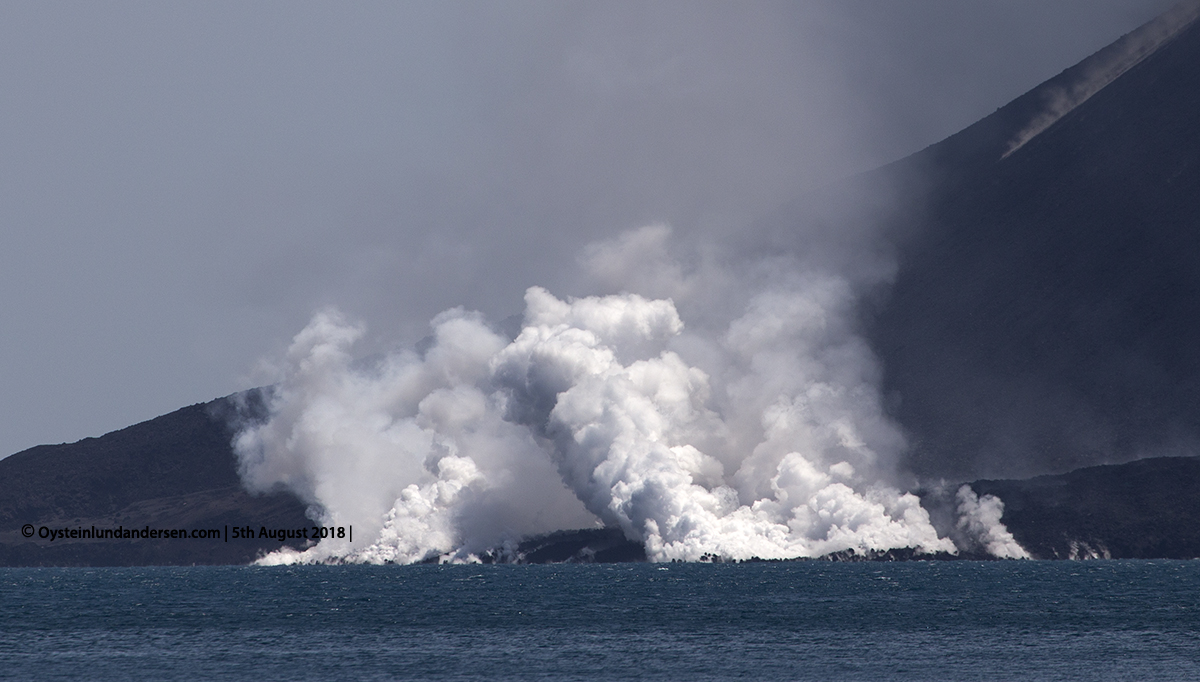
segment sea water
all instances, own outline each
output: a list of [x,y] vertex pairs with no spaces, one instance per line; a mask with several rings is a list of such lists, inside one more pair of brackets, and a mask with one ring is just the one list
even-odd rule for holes
[[0,569],[0,679],[370,679],[725,680],[1200,680],[1200,561],[965,562],[688,564],[80,568]]

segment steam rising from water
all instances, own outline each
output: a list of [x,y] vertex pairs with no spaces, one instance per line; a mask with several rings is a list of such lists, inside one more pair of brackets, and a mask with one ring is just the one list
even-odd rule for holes
[[[514,340],[499,334],[478,313],[452,309],[434,318],[432,344],[422,353],[399,350],[372,367],[356,365],[351,349],[365,331],[332,311],[319,313],[295,339],[272,401],[270,421],[242,432],[235,443],[246,484],[257,491],[284,485],[308,501],[325,525],[354,525],[356,542],[330,538],[301,553],[284,550],[264,560],[268,563],[340,560],[407,563],[435,557],[461,561],[532,534],[604,524],[643,544],[651,560],[697,560],[708,554],[734,559],[816,556],[849,549],[860,551],[914,548],[927,552],[957,552],[953,542],[938,535],[915,495],[899,490],[897,465],[905,440],[880,407],[876,360],[853,328],[854,286],[838,275],[816,272],[800,275],[786,263],[755,263],[757,277],[709,264],[689,269],[667,256],[668,229],[657,225],[588,248],[582,264],[599,280],[617,276],[646,291],[671,291],[680,301],[629,293],[561,299],[536,286],[526,291],[524,325]],[[1004,530],[979,542],[1006,557],[1024,553]],[[963,522],[963,532],[989,533],[995,527],[986,510],[987,524]],[[679,310],[690,306],[702,322],[689,330]],[[755,286],[724,286],[733,281],[755,281]]]
[[970,486],[962,485],[956,495],[960,517],[958,523],[958,527],[970,541],[978,542],[987,553],[1000,558],[1021,559],[1030,559],[1030,555],[1018,544],[1013,536],[1001,522],[1004,506],[1000,498],[989,494],[979,497]]

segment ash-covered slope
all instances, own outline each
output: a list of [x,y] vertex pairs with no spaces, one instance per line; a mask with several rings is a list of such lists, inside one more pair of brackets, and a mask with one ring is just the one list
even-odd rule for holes
[[885,367],[884,387],[892,413],[908,431],[913,448],[908,464],[920,475],[962,480],[981,476],[1020,477],[1148,456],[1195,453],[1200,431],[1200,30],[1194,2],[1128,36],[953,137],[881,172],[921,188],[891,225],[899,256],[896,282],[870,325],[870,338]]
[[1042,559],[1133,558],[1163,558],[1190,559],[1200,557],[1200,458],[1152,458],[1124,464],[1089,467],[1065,474],[1014,481],[976,481],[970,485],[979,493],[1000,496],[1006,506],[1002,520],[1029,554]]
[[[0,460],[0,565],[165,565],[249,563],[260,554],[280,547],[277,540],[173,539],[120,539],[40,538],[40,529],[85,529],[96,528],[209,530],[251,526],[254,530],[309,527],[304,505],[287,492],[253,497],[241,488],[231,444],[235,396],[193,406],[102,436],[70,444],[38,446]],[[32,538],[25,537],[20,529],[28,524],[35,531]],[[252,401],[258,392],[246,393]]]

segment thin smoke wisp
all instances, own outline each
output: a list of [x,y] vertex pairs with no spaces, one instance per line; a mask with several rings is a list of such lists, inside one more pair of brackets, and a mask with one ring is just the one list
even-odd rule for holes
[[1094,56],[1081,76],[1073,83],[1048,89],[1043,95],[1045,102],[1044,108],[1023,128],[1010,141],[1001,158],[1007,158],[1045,130],[1166,44],[1182,30],[1200,17],[1200,1],[1186,0],[1133,32],[1115,46]]

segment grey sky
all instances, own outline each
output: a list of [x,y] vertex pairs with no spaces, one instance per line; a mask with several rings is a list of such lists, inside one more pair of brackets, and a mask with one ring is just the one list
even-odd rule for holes
[[0,453],[94,435],[254,385],[256,362],[277,352],[319,306],[337,305],[396,343],[419,339],[433,313],[460,304],[500,318],[521,310],[521,292],[532,283],[573,294],[576,252],[583,244],[650,221],[669,221],[678,231],[731,231],[779,205],[800,189],[893,160],[953,133],[1168,7],[1167,0],[912,0],[815,0],[760,4],[636,3],[6,3],[0,6]]

